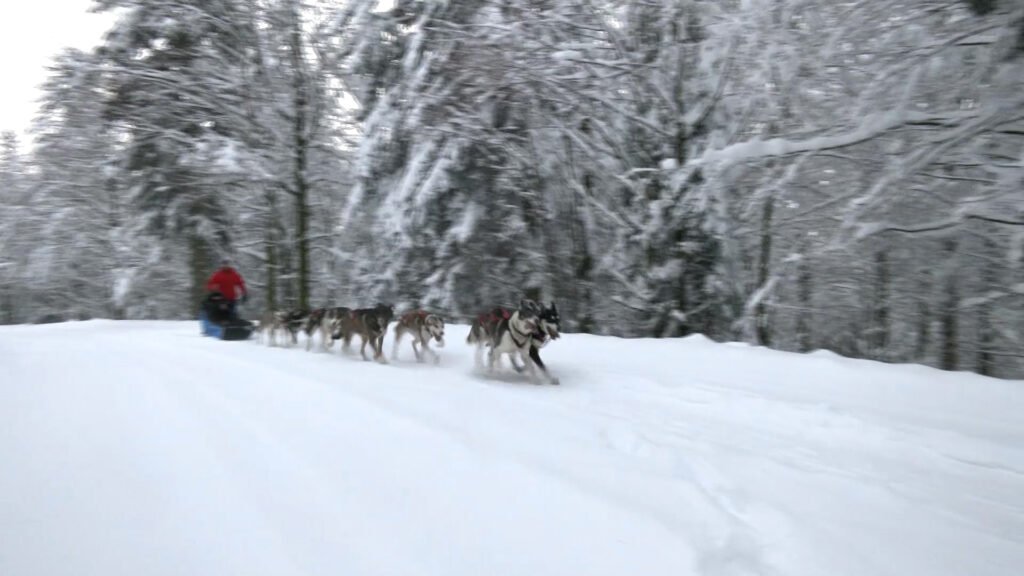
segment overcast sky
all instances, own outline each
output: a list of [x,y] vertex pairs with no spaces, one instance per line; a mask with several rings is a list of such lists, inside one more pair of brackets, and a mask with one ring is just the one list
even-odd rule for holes
[[12,130],[22,136],[29,127],[38,107],[39,86],[46,78],[46,68],[53,57],[66,47],[87,49],[97,44],[113,21],[112,16],[87,13],[93,0],[0,0],[0,77],[2,84],[0,91],[0,130]]

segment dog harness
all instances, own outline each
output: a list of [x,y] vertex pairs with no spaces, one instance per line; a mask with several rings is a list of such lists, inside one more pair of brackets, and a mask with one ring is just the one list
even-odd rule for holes
[[513,324],[510,321],[508,325],[509,329],[509,334],[514,343],[521,349],[531,337],[531,334],[523,334],[525,337],[522,342],[518,341],[515,334],[518,332]]
[[508,310],[502,309],[497,309],[500,310],[500,314],[493,311],[489,313],[479,315],[478,320],[483,324],[493,324],[501,321],[502,320],[509,320],[511,315]]

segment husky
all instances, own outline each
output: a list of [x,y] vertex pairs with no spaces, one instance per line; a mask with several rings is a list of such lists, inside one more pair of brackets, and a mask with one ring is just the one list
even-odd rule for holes
[[[553,300],[549,306],[541,306],[538,316],[539,323],[537,329],[531,335],[530,357],[533,361],[542,371],[547,372],[546,367],[539,355],[539,350],[552,341],[560,338],[560,316]],[[513,368],[520,373],[527,367],[517,365],[513,356],[512,361]]]
[[328,350],[333,346],[333,342],[343,338],[343,321],[351,315],[352,310],[347,307],[333,307],[326,310],[321,323],[321,335],[323,339],[324,350]]
[[512,311],[503,307],[496,307],[487,312],[478,314],[471,324],[471,328],[466,340],[467,344],[476,346],[475,355],[475,363],[478,368],[483,366],[483,350],[485,346],[490,346],[493,340],[496,329],[499,323],[507,320],[511,317]]
[[348,315],[342,318],[337,333],[344,342],[344,349],[348,350],[352,337],[356,335],[360,336],[362,343],[360,352],[364,360],[370,360],[366,356],[365,351],[366,345],[370,344],[374,352],[374,360],[387,363],[383,353],[383,340],[390,322],[394,314],[394,309],[393,305],[379,304],[373,308],[351,310]]
[[539,317],[542,330],[542,333],[534,333],[535,340],[539,340],[538,347],[542,347],[552,340],[559,339],[561,326],[560,317],[555,303],[552,301],[549,306],[542,307]]
[[534,345],[534,337],[541,328],[541,322],[540,317],[541,307],[531,300],[522,300],[518,309],[511,314],[509,318],[500,320],[493,333],[489,355],[488,371],[493,373],[502,354],[509,354],[514,358],[517,354],[526,367],[531,380],[535,383],[540,383],[536,368],[541,367],[541,373],[549,383],[558,384],[558,380],[552,377],[541,363],[539,366],[531,355],[531,349]]
[[339,339],[340,325],[342,317],[349,315],[351,309],[344,307],[329,307],[312,310],[304,325],[303,330],[307,336],[306,345],[307,351],[311,349],[313,340],[316,333],[320,334],[320,346],[322,350],[327,351],[332,347],[334,340]]
[[[526,301],[528,306],[535,311],[540,321],[538,328],[532,335],[532,344],[530,352],[530,356],[539,367],[546,369],[544,364],[539,355],[539,349],[547,345],[550,341],[560,338],[560,316],[554,301],[548,306],[537,305],[531,301]],[[482,367],[482,349],[491,345],[499,322],[509,319],[513,311],[504,307],[495,307],[488,312],[479,314],[472,322],[470,332],[467,338],[467,344],[477,346],[475,358],[477,367]],[[525,371],[525,366],[519,365],[511,356],[513,367],[519,372]]]
[[[306,349],[308,352],[311,348],[315,333],[320,332],[322,337],[322,331],[321,326],[326,310],[325,308],[318,308],[312,310],[306,318],[303,324],[302,329],[306,336]],[[321,344],[323,347],[323,338]]]
[[298,344],[297,335],[303,328],[311,312],[290,310],[272,311],[267,310],[263,315],[258,327],[261,338],[267,341],[272,346],[277,346],[277,332],[281,331],[290,335],[292,345]]
[[254,331],[259,342],[270,344],[276,330],[276,318],[273,310],[266,310],[262,315],[256,325]]
[[292,310],[290,311],[280,311],[276,313],[276,324],[284,330],[290,337],[290,346],[298,345],[298,335],[306,324],[310,311],[306,310]]
[[[440,357],[429,345],[431,339],[435,340],[439,347],[444,347],[444,320],[439,316],[420,309],[401,316],[395,328],[395,332],[392,359],[397,360],[399,344],[404,334],[408,333],[412,335],[412,347],[418,362],[423,362],[423,355],[421,351],[429,352],[432,356],[435,364],[439,363]],[[421,345],[421,349],[417,349],[417,343]]]
[[259,341],[263,342],[265,341],[269,343],[269,339],[272,338],[275,328],[275,316],[273,310],[266,310],[262,315],[255,328],[254,331]]

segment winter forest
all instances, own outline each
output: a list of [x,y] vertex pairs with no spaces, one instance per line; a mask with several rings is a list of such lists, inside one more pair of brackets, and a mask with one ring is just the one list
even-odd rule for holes
[[51,64],[31,144],[5,133],[0,158],[0,324],[94,318],[194,318],[207,277],[223,256],[232,259],[254,294],[242,314],[254,318],[264,309],[371,305],[378,301],[433,309],[456,321],[526,296],[557,302],[568,331],[635,337],[705,336],[796,351],[827,349],[850,357],[917,363],[1002,377],[1024,376],[1024,1],[1006,0],[96,0],[93,10],[115,12],[117,22],[92,52],[67,50]]

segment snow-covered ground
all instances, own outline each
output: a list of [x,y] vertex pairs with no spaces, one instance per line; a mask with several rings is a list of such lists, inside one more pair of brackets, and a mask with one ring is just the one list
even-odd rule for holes
[[415,364],[407,347],[398,362],[383,366],[342,355],[202,338],[195,323],[95,321],[48,326],[0,327],[0,575],[56,575],[541,575],[1015,576],[1024,573],[1024,383],[845,359],[824,353],[803,356],[702,340],[630,340],[570,334],[543,350],[545,359],[563,384],[537,386],[510,372],[490,380],[475,372],[463,327],[451,327],[440,366]]

